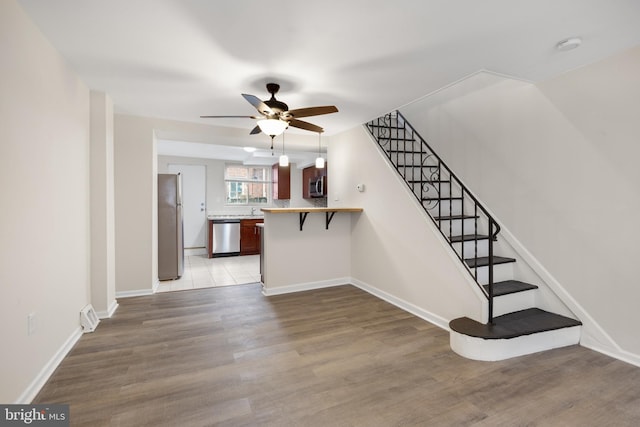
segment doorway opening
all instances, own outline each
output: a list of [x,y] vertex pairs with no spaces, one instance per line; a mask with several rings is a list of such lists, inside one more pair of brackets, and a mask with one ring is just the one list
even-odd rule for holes
[[206,223],[206,168],[204,165],[168,164],[169,173],[182,175],[182,200],[183,222],[183,234],[185,255],[205,254]]

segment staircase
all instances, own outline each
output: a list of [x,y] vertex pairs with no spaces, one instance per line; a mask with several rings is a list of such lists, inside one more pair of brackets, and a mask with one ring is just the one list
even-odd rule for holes
[[539,286],[514,279],[514,266],[516,259],[495,254],[494,247],[500,232],[500,226],[485,208],[404,118],[400,112],[396,111],[367,123],[365,127],[377,142],[382,151],[411,190],[417,201],[427,213],[487,299],[487,318],[485,324],[466,317],[450,320],[450,343],[453,350],[464,357],[479,360],[500,360],[578,343],[580,339],[581,321],[546,311],[535,307],[535,296]]

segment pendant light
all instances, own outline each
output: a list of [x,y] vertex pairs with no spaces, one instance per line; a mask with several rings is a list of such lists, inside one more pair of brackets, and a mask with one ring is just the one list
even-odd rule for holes
[[285,137],[284,136],[284,131],[282,134],[282,154],[279,158],[279,164],[281,167],[285,167],[289,166],[289,159],[287,155],[285,153],[284,141]]
[[318,150],[318,156],[315,161],[315,167],[319,169],[323,169],[325,166],[325,160],[321,155],[321,132],[318,132],[319,137]]

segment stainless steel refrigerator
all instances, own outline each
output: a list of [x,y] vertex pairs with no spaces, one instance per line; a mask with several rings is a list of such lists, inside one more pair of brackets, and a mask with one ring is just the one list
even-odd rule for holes
[[180,278],[183,274],[184,264],[183,219],[181,182],[181,178],[180,174],[158,174],[158,272],[159,280],[168,280]]

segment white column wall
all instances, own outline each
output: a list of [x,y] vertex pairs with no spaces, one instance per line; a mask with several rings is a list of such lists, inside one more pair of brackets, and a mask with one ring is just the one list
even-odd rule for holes
[[91,140],[91,163],[90,167],[91,175],[91,302],[99,317],[110,317],[117,305],[115,298],[115,234],[114,211],[114,155],[113,132],[113,103],[106,93],[92,91],[90,96],[91,108],[90,128]]
[[266,212],[264,216],[264,228],[262,237],[264,242],[264,268],[265,294],[271,295],[320,287],[346,284],[350,282],[351,260],[351,230],[352,216],[360,215],[345,212],[335,213],[327,231],[326,226],[326,213],[308,213],[301,231],[299,226],[300,220],[299,213],[272,213]]
[[154,229],[157,206],[153,205],[157,197],[154,192],[157,185],[154,167],[156,163],[153,128],[147,119],[116,115],[114,132],[115,136],[115,184],[116,290],[118,296],[124,296],[151,293],[157,278],[157,259],[154,260],[153,242],[157,239],[157,229]]

